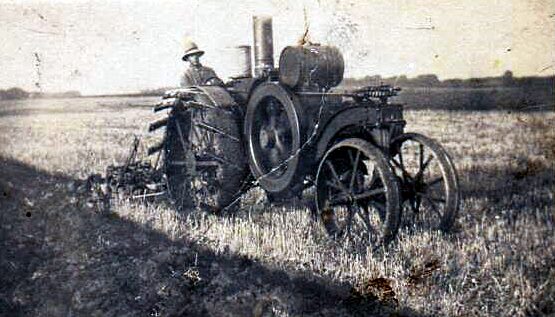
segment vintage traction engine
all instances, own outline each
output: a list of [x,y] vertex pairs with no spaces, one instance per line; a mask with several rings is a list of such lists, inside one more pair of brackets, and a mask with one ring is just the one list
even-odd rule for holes
[[402,106],[388,101],[399,89],[384,85],[367,87],[351,91],[333,91],[343,78],[344,62],[340,51],[335,47],[315,45],[289,46],[281,52],[278,69],[274,68],[271,17],[253,17],[255,70],[252,76],[250,69],[250,47],[241,47],[246,55],[246,67],[244,72],[223,86],[199,86],[168,91],[154,111],[167,110],[168,116],[151,124],[151,132],[165,126],[166,130],[163,141],[150,149],[151,153],[161,151],[164,158],[164,170],[169,194],[177,209],[201,208],[216,212],[231,209],[248,185],[260,185],[272,202],[286,201],[312,191],[315,213],[329,235],[341,241],[351,241],[375,248],[392,241],[401,223],[448,231],[452,226],[458,211],[459,197],[457,175],[449,156],[438,143],[420,134],[404,132]]

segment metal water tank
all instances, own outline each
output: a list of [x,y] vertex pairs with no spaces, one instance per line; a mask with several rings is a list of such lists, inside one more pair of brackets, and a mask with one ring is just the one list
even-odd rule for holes
[[336,86],[342,81],[344,72],[344,60],[340,50],[332,46],[310,45],[305,46],[289,46],[283,49],[280,56],[279,63],[279,78],[280,82],[294,89],[310,89],[326,90]]

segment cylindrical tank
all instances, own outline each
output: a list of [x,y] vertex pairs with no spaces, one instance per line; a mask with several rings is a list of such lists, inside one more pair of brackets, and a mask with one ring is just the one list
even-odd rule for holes
[[280,82],[294,89],[329,89],[337,85],[342,81],[344,72],[344,62],[342,54],[336,47],[315,45],[307,46],[287,46],[281,53],[279,63],[279,76]]
[[272,22],[272,18],[267,16],[254,16],[253,19],[254,54],[255,68],[255,76],[259,77],[269,70],[273,70],[274,66],[273,53],[273,43]]
[[247,45],[240,45],[242,46],[231,47],[226,50],[226,54],[228,54],[228,59],[229,77],[233,79],[245,78],[252,77],[251,49],[251,46]]

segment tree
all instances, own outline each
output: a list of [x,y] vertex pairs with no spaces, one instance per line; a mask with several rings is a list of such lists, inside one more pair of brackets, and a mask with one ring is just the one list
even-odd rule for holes
[[14,99],[25,99],[29,97],[29,93],[22,89],[17,87],[16,87],[5,90],[0,90],[0,99],[9,99],[7,100]]
[[503,86],[510,86],[514,85],[515,81],[514,80],[512,71],[508,70],[506,71],[505,71],[502,77],[502,82]]
[[437,86],[441,83],[440,82],[436,74],[427,74],[425,75],[421,75],[417,76],[414,80],[417,84],[419,86],[426,87]]

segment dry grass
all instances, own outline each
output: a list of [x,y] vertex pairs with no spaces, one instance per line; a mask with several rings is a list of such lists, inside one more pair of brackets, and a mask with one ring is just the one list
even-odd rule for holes
[[[391,286],[395,300],[393,305],[400,308],[407,307],[418,313],[451,316],[516,316],[537,315],[554,312],[552,301],[555,296],[555,212],[553,208],[554,139],[555,113],[542,113],[407,111],[408,130],[423,133],[440,141],[452,155],[459,172],[463,193],[459,220],[454,235],[445,236],[438,233],[402,230],[395,244],[384,253],[362,256],[329,242],[320,227],[312,221],[308,210],[301,208],[274,208],[265,206],[260,192],[251,191],[243,201],[240,213],[227,217],[194,213],[186,220],[164,205],[143,206],[122,200],[113,209],[121,217],[161,232],[171,239],[190,238],[216,251],[245,255],[268,265],[286,270],[304,270],[338,281],[348,281],[362,291],[371,279],[384,278]],[[145,135],[145,127],[155,116],[145,108],[117,107],[126,102],[146,104],[155,100],[93,99],[73,100],[42,100],[24,104],[0,104],[0,156],[20,161],[49,172],[81,177],[93,172],[102,172],[106,165],[122,160],[134,133],[143,136],[146,144],[152,143],[158,137]]]

